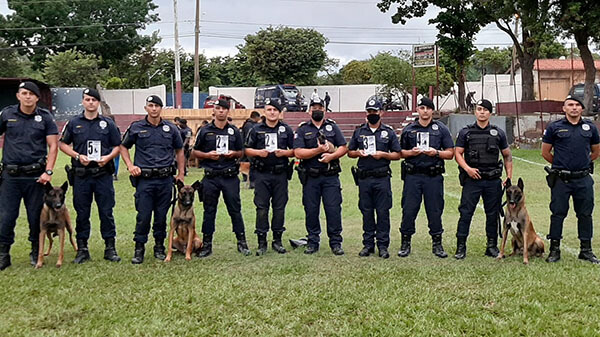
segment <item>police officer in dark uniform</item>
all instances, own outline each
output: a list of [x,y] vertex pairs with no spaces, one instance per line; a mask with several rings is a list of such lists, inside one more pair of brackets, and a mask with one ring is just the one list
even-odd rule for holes
[[282,244],[282,235],[285,230],[284,224],[285,218],[285,209],[288,199],[288,180],[291,176],[293,167],[288,158],[293,156],[293,130],[286,124],[280,120],[282,106],[274,101],[269,101],[265,106],[265,121],[257,124],[249,133],[246,143],[245,153],[248,157],[253,158],[252,165],[255,172],[255,185],[254,202],[256,206],[256,233],[258,237],[258,245],[257,256],[265,254],[267,250],[267,234],[269,230],[269,209],[271,203],[273,210],[271,226],[273,234],[272,249],[281,254],[287,253]]
[[578,225],[578,237],[580,241],[580,252],[578,258],[596,264],[600,263],[592,251],[591,241],[593,234],[593,227],[592,214],[594,206],[594,182],[591,173],[593,173],[593,161],[600,156],[600,137],[596,126],[592,121],[584,120],[581,116],[584,105],[580,100],[574,97],[568,96],[563,105],[565,118],[549,123],[544,133],[542,141],[542,157],[552,165],[551,169],[546,168],[549,174],[547,179],[551,190],[551,198],[550,209],[552,213],[550,220],[550,233],[547,238],[551,241],[550,251],[546,261],[551,262],[556,262],[560,260],[560,241],[562,237],[563,223],[569,208],[569,198],[572,197]]
[[352,158],[358,158],[358,167],[352,167],[352,173],[359,188],[359,200],[358,204],[363,216],[363,249],[359,252],[359,256],[364,257],[374,254],[375,242],[378,246],[379,256],[386,259],[390,256],[388,251],[390,227],[390,210],[392,206],[391,175],[390,162],[401,158],[400,144],[393,128],[382,123],[383,107],[382,102],[371,98],[366,104],[367,122],[359,126],[355,131],[348,146],[348,156]]
[[[152,95],[147,98],[145,108],[147,115],[144,119],[132,123],[124,134],[121,146],[121,155],[131,176],[132,183],[136,189],[135,195],[135,204],[137,212],[136,227],[134,234],[135,247],[134,256],[132,260],[132,264],[140,264],[144,261],[145,247],[150,229],[150,222],[154,214],[153,235],[155,240],[154,257],[160,260],[166,259],[164,241],[166,234],[166,216],[173,197],[172,192],[174,168],[174,158],[176,158],[177,170],[176,180],[184,181],[184,161],[183,146],[180,134],[176,126],[172,123],[161,118],[163,103],[159,96]],[[133,164],[129,154],[129,149],[135,145],[136,149]]]
[[448,129],[443,123],[433,120],[434,103],[431,99],[423,97],[418,104],[419,118],[404,129],[401,136],[402,157],[406,159],[402,163],[402,176],[404,180],[402,202],[403,215],[400,229],[402,242],[398,256],[407,257],[411,250],[411,238],[415,231],[415,221],[419,211],[422,199],[424,199],[430,234],[432,238],[432,253],[441,258],[446,258],[447,254],[444,250],[442,243],[442,215],[444,207],[444,180],[442,175],[445,171],[444,160],[451,160],[454,156],[454,144]]
[[202,226],[203,240],[203,246],[197,256],[202,258],[210,256],[212,252],[212,240],[215,229],[215,223],[219,194],[223,192],[223,198],[232,221],[232,227],[237,239],[237,250],[244,255],[250,255],[245,235],[245,227],[241,212],[240,186],[238,177],[239,167],[237,160],[243,156],[243,143],[242,136],[238,128],[228,122],[229,104],[227,100],[219,99],[213,109],[214,120],[207,125],[201,128],[197,136],[192,155],[200,160],[205,174],[202,181],[203,187],[203,198],[204,214]]
[[40,226],[40,216],[43,205],[44,184],[50,182],[58,150],[58,131],[53,117],[50,112],[37,106],[40,95],[40,90],[34,82],[24,82],[19,85],[17,96],[19,104],[6,107],[0,113],[0,135],[5,134],[3,147],[2,166],[0,177],[0,271],[11,265],[10,254],[10,247],[14,242],[14,230],[19,213],[20,203],[23,198],[26,207],[29,226],[29,240],[31,244],[30,263],[34,266],[37,262]]
[[343,255],[342,242],[342,224],[341,209],[342,197],[339,176],[341,169],[339,158],[345,155],[347,151],[346,141],[340,129],[332,119],[324,119],[324,105],[320,99],[314,99],[310,105],[309,113],[311,117],[310,121],[301,123],[295,132],[294,147],[294,156],[302,161],[298,167],[300,179],[303,185],[303,201],[306,217],[305,223],[308,234],[308,244],[304,254],[315,254],[319,249],[321,228],[319,218],[321,199],[323,202],[327,224],[327,230],[330,248],[335,255]]
[[[512,178],[512,156],[504,131],[489,122],[490,117],[493,107],[490,101],[484,99],[477,102],[475,110],[476,123],[465,126],[459,133],[456,142],[455,153],[456,161],[459,165],[459,178],[463,188],[459,207],[460,217],[458,222],[456,259],[464,259],[466,255],[466,243],[473,214],[481,196],[483,200],[486,217],[486,228],[487,242],[485,256],[497,257],[499,253],[497,243],[499,219],[498,215],[501,207],[502,189],[502,165],[506,171],[507,178]],[[504,159],[504,165],[498,158],[501,153]]]
[[78,251],[74,262],[79,264],[91,260],[88,248],[88,240],[90,236],[90,217],[92,200],[96,199],[100,221],[100,231],[105,243],[104,259],[118,263],[121,260],[116,251],[115,245],[116,229],[113,213],[115,202],[115,192],[113,184],[113,175],[115,168],[113,159],[119,154],[121,139],[120,132],[111,118],[99,115],[100,95],[97,90],[90,88],[84,90],[82,104],[85,111],[74,117],[65,125],[59,145],[61,151],[71,157],[72,168],[68,172],[70,182],[73,187],[73,205],[77,213],[76,222],[77,241]]

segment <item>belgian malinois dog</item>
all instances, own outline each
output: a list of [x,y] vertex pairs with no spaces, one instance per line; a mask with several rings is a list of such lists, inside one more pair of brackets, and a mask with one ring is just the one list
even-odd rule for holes
[[537,234],[533,226],[532,222],[525,206],[525,199],[523,191],[524,187],[523,179],[519,178],[517,186],[512,185],[510,179],[507,180],[506,187],[507,206],[506,207],[502,242],[498,259],[502,259],[504,256],[505,246],[509,229],[512,235],[512,245],[513,249],[510,257],[518,253],[523,255],[523,264],[529,264],[529,254],[539,257],[543,255],[544,251],[544,245],[543,241]]
[[[178,180],[176,183],[178,194],[178,201],[171,218],[169,237],[168,250],[165,262],[169,262],[172,258],[173,248],[185,254],[185,260],[192,260],[192,254],[198,251],[202,246],[202,241],[198,236],[196,232],[195,225],[196,221],[193,208],[194,196],[196,191],[200,189],[201,182],[197,181],[192,185],[184,185],[184,183]],[[178,237],[173,237],[176,231]]]
[[[66,182],[60,187],[53,187],[49,182],[44,185],[45,190],[43,198],[43,207],[40,218],[39,250],[37,262],[35,268],[42,268],[44,257],[49,255],[53,244],[53,236],[59,236],[60,244],[59,254],[56,267],[61,267],[63,262],[64,257],[65,229],[68,231],[70,241],[75,251],[77,251],[77,246],[72,235],[73,231],[69,214],[65,204],[65,199],[68,186],[68,182]],[[46,235],[49,240],[49,246],[47,251],[44,255],[44,247]]]

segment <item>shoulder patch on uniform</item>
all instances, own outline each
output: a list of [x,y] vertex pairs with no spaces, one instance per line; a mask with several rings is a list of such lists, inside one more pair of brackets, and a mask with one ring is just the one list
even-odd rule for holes
[[300,123],[299,123],[298,127],[301,127],[307,124],[309,122],[305,121]]
[[325,120],[329,122],[335,124],[336,124],[335,120],[329,118]]

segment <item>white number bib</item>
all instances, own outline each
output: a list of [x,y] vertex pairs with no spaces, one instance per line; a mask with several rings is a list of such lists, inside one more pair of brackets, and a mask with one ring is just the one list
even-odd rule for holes
[[266,133],[265,136],[265,149],[269,152],[274,152],[277,150],[278,146],[278,140],[277,133]]
[[374,155],[376,151],[376,137],[373,135],[369,136],[365,136],[363,142],[363,146],[364,150],[367,155]]
[[221,155],[223,154],[227,154],[229,151],[229,136],[227,135],[217,135],[216,142],[216,152]]
[[93,161],[100,161],[101,157],[101,141],[93,140],[88,140],[87,143],[87,154],[88,160]]

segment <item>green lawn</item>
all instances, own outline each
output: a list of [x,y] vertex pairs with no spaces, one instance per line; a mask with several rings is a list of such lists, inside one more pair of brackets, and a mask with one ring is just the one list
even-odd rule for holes
[[[398,163],[394,163],[391,258],[385,261],[377,257],[360,258],[356,255],[361,248],[361,216],[357,206],[357,192],[349,173],[354,160],[344,159],[342,176],[345,256],[335,257],[328,248],[326,234],[322,237],[322,250],[314,256],[305,256],[300,249],[281,256],[270,251],[263,257],[242,257],[235,249],[235,238],[223,203],[219,207],[213,257],[186,262],[180,254],[169,265],[155,260],[148,244],[145,264],[135,266],[130,263],[134,246],[132,239],[135,217],[132,189],[121,166],[120,180],[116,182],[117,204],[115,211],[118,234],[118,250],[124,261],[116,264],[102,260],[103,243],[100,237],[97,212],[93,211],[93,234],[89,244],[93,261],[83,265],[73,265],[74,251],[66,249],[64,267],[55,269],[56,248],[42,270],[34,270],[28,263],[29,246],[23,208],[17,227],[17,240],[12,250],[13,266],[0,273],[0,336],[280,336],[444,336],[465,335],[488,336],[600,336],[597,305],[600,300],[599,267],[577,260],[578,242],[574,214],[567,217],[564,233],[562,261],[552,265],[533,257],[529,266],[524,266],[518,256],[501,262],[482,256],[485,249],[484,213],[478,208],[473,221],[466,260],[438,259],[432,255],[423,208],[419,216],[412,254],[407,258],[398,258],[401,186]],[[515,159],[515,178],[524,177],[528,208],[537,232],[547,234],[549,219],[549,190],[545,184],[543,166]],[[447,164],[444,244],[448,253],[454,254],[459,187],[455,162]],[[291,184],[284,240],[305,236],[300,184],[295,176]],[[243,212],[251,249],[255,251],[253,191],[242,189]],[[514,156],[543,165],[539,151],[515,150]],[[53,183],[58,184],[65,180],[64,170],[58,168]],[[202,178],[197,169],[192,169],[187,183]],[[61,154],[57,167],[62,169],[67,159]],[[201,223],[201,204],[196,204],[196,213]],[[598,208],[593,217],[598,220]],[[600,245],[593,244],[599,253]]]

